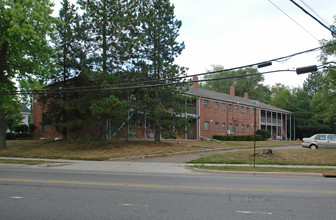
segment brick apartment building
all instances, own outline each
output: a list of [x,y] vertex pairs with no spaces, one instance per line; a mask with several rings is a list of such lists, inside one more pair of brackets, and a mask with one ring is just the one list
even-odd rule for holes
[[[189,132],[178,138],[187,139],[204,139],[211,138],[215,135],[246,135],[254,133],[254,124],[256,124],[256,129],[265,129],[271,131],[271,139],[291,139],[295,138],[294,128],[295,124],[294,117],[292,112],[257,101],[249,99],[246,92],[243,97],[235,96],[235,89],[232,85],[230,89],[230,94],[226,94],[198,88],[198,78],[194,76],[193,85],[185,94],[196,97],[191,106],[187,114],[194,117],[191,123],[191,128]],[[35,132],[35,138],[52,138],[61,137],[61,133],[57,132],[52,126],[42,126],[42,110],[40,104],[34,102],[33,115],[34,123],[37,128]],[[124,134],[132,135],[130,137],[137,139],[149,139],[154,138],[154,133],[145,122],[141,127],[133,120],[129,111],[129,124],[125,123],[122,129]],[[89,134],[92,136],[97,136],[98,129],[95,127],[87,127],[76,134],[76,137],[83,138]],[[113,133],[108,130],[107,138],[113,138]],[[69,133],[69,138],[74,138],[73,134]],[[111,120],[106,122],[110,124]]]
[[198,97],[197,98],[194,103],[193,115],[199,119],[194,119],[191,124],[192,129],[186,138],[193,139],[211,138],[215,135],[246,135],[254,133],[254,124],[256,124],[256,129],[264,129],[270,131],[271,135],[271,139],[291,139],[295,138],[294,128],[295,124],[293,114],[292,112],[254,100],[248,99],[248,93],[244,93],[244,97],[239,97],[235,96],[235,86],[230,86],[230,94],[226,94],[198,88],[198,78],[194,77],[193,81],[194,81],[193,85],[186,94]]

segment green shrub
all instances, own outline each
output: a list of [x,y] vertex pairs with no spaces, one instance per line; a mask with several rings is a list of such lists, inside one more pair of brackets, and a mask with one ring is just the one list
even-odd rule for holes
[[[214,139],[222,141],[254,141],[254,135],[223,135],[214,135],[213,138]],[[259,141],[263,140],[261,135],[256,135],[256,141]]]
[[16,134],[12,132],[8,132],[10,133],[6,133],[6,140],[15,140],[16,138]]
[[264,139],[264,141],[271,137],[271,135],[269,131],[268,130],[260,129],[258,130],[257,130],[256,134],[259,135],[261,135],[263,141]]

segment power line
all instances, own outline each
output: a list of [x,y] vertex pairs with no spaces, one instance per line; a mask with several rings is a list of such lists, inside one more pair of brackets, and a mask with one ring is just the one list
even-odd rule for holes
[[[122,89],[125,88],[129,89],[134,88],[145,88],[142,86],[138,86],[130,87],[129,86],[134,85],[152,83],[160,82],[175,81],[195,76],[201,76],[211,74],[236,70],[255,66],[261,64],[267,63],[268,62],[279,61],[292,58],[292,57],[306,53],[312,52],[323,49],[325,47],[329,46],[336,45],[336,42],[329,45],[326,45],[299,52],[285,56],[276,58],[262,62],[246,65],[236,67],[227,69],[208,72],[190,75],[168,79],[162,79],[158,80],[134,82],[117,84],[112,85],[100,86],[94,86],[80,87],[68,88],[50,89],[38,90],[22,91],[10,90],[4,91],[0,91],[0,95],[6,95],[23,94],[21,95],[37,94],[56,93],[72,92],[101,91],[105,91],[100,89],[106,89],[113,88],[112,90]],[[161,85],[170,85],[168,84],[155,84],[152,86]],[[182,84],[187,82],[176,82],[176,84]],[[120,87],[122,86],[128,86],[128,87]],[[281,70],[284,71],[290,71],[288,70]],[[224,79],[230,79],[229,77]],[[206,80],[211,80],[210,78]],[[278,72],[280,71],[275,71]]]
[[336,34],[331,28],[324,24],[314,16],[311,14],[301,6],[293,0],[290,0],[290,1],[304,12],[314,19],[315,20],[320,24],[331,32],[333,36],[336,35]]
[[49,90],[27,91],[28,92],[20,91],[13,91],[6,93],[0,93],[0,94],[5,95],[13,95],[17,94],[26,95],[38,94],[42,95],[51,94],[65,93],[86,92],[91,92],[106,91],[125,90],[132,89],[151,88],[169,86],[179,85],[188,83],[199,82],[205,82],[218,80],[222,80],[239,78],[243,78],[247,77],[260,75],[274,73],[290,71],[294,71],[295,73],[295,70],[286,69],[284,70],[277,70],[265,72],[253,73],[243,75],[231,76],[217,78],[193,80],[188,82],[180,82],[166,83],[147,85],[132,86],[126,87],[119,87],[101,88],[89,89],[89,88],[77,90],[69,91],[61,90],[63,89],[57,90]]
[[274,3],[270,0],[268,0],[272,5],[273,3],[273,7],[274,6],[283,13],[295,23],[305,31],[312,37],[316,40],[319,41],[315,36],[306,29],[300,24],[296,21],[284,11]]
[[331,26],[326,19],[325,19],[321,16],[311,7],[304,1],[302,0],[299,1],[302,3],[314,13],[318,16],[316,17],[318,17],[330,27]]

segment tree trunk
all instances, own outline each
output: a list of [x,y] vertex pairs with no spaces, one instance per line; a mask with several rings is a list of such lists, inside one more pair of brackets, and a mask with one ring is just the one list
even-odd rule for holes
[[[4,98],[0,97],[0,149],[7,149],[6,142],[6,133],[5,116],[3,107],[4,107],[3,99]],[[1,46],[0,51],[0,84],[3,85],[4,85],[5,81],[5,74],[6,58],[8,50],[9,45],[8,42],[4,42]]]
[[[0,149],[6,150],[7,149],[6,142],[6,130],[4,114],[4,110],[0,107]],[[1,101],[0,104],[1,106]]]
[[[160,110],[157,116],[156,115],[156,120],[154,126],[154,132],[155,144],[160,144],[160,138],[161,132],[160,128],[161,130],[160,119],[161,121]],[[155,98],[158,99],[159,97],[158,91],[156,89],[155,94]],[[158,106],[155,107],[158,108]]]

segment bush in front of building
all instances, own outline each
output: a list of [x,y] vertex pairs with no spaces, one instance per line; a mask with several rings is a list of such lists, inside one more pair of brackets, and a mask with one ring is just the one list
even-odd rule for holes
[[260,130],[257,130],[256,134],[259,135],[261,135],[263,141],[264,141],[270,138],[271,136],[271,135],[270,131],[262,129],[258,129]]
[[36,128],[37,127],[33,124],[30,124],[29,126],[25,124],[21,124],[14,127],[14,132],[10,132],[6,133],[6,140],[24,139],[28,139],[33,137],[34,131]]
[[6,140],[15,140],[16,138],[16,134],[12,132],[8,132],[7,134],[6,132]]
[[[254,135],[214,135],[213,138],[214,139],[222,141],[254,141]],[[260,141],[262,140],[262,136],[257,134],[256,137],[256,141]]]

